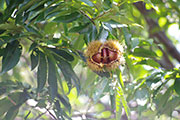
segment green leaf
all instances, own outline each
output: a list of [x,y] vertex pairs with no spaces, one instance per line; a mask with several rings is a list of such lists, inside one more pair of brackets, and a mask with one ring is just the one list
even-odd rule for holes
[[71,32],[77,32],[81,34],[90,33],[92,29],[91,30],[92,26],[90,23],[86,23],[86,24],[75,27],[72,28],[68,31]]
[[159,68],[160,66],[160,64],[155,61],[151,59],[148,59],[147,62],[147,64],[153,67]]
[[76,12],[63,16],[58,17],[53,20],[53,21],[58,22],[69,23],[79,18],[80,18],[81,14],[77,13],[79,12]]
[[55,63],[51,60],[52,59],[48,57],[48,81],[50,92],[51,99],[54,100],[54,99],[57,95],[57,90],[58,88],[57,83],[56,68]]
[[44,32],[47,34],[54,34],[56,32],[57,28],[57,23],[53,22],[49,22],[51,23],[47,23],[44,28]]
[[63,74],[63,75],[65,78],[68,84],[69,90],[70,92],[72,85],[71,79],[72,80],[73,80],[74,83],[78,92],[79,95],[80,91],[80,83],[79,79],[73,70],[71,64],[70,64],[66,61],[60,58],[58,58],[58,66],[61,70]]
[[94,4],[89,0],[79,0],[85,3],[90,6],[94,6]]
[[121,97],[116,91],[115,101],[116,107],[116,120],[120,120],[121,119],[122,111]]
[[132,49],[139,45],[139,39],[137,38],[132,38],[132,46],[131,44],[132,48]]
[[4,45],[5,43],[9,43],[14,41],[20,36],[17,35],[13,35],[15,36],[1,36],[0,39],[0,46]]
[[100,40],[105,41],[107,38],[109,34],[109,32],[105,29],[102,27],[101,26],[100,31],[98,36],[98,40]]
[[180,96],[180,78],[176,78],[174,84],[174,89],[179,96]]
[[[129,118],[130,113],[130,109],[125,98],[125,96],[123,90],[120,85],[116,88],[116,94],[117,100],[116,105],[117,103],[117,108],[116,108],[118,111],[118,114],[117,113],[116,115],[118,119],[120,116],[121,115],[117,115],[119,114],[120,114],[121,109],[120,111],[121,105],[121,104],[122,103],[123,106],[127,116]],[[120,104],[119,102],[120,102],[121,102]]]
[[41,99],[39,100],[38,101],[38,102],[36,106],[41,108],[45,108],[47,106],[45,102],[47,101],[45,99]]
[[29,50],[29,52],[33,50],[37,47],[38,44],[35,42],[33,42],[30,47]]
[[58,99],[57,101],[56,99],[55,106],[57,110],[56,112],[55,110],[55,113],[57,117],[63,119],[61,120],[65,120],[62,114],[63,114],[62,111],[64,110],[61,109],[61,105]]
[[31,70],[34,70],[38,64],[39,53],[38,53],[37,49],[36,49],[32,51],[31,56]]
[[24,120],[27,120],[28,116],[32,113],[31,112],[30,110],[24,118]]
[[1,105],[0,110],[0,116],[1,116],[6,112],[8,111],[11,106],[13,106],[13,104],[6,98],[4,98],[0,100],[0,107]]
[[168,88],[168,89],[162,96],[161,94],[156,98],[158,98],[157,101],[158,99],[157,105],[157,109],[158,107],[157,111],[161,113],[163,110],[164,112],[164,106],[167,104],[168,100],[170,97],[172,93],[172,87]]
[[5,49],[5,53],[3,54],[2,65],[2,70],[0,74],[2,74],[8,71],[14,67],[19,61],[21,54],[22,50],[22,46],[20,45],[18,41],[13,41],[12,43],[8,43]]
[[17,111],[20,106],[27,100],[28,96],[26,92],[15,92],[13,93],[12,93],[7,97],[0,100],[0,107],[1,105],[0,110],[0,116],[1,116],[6,112],[7,112],[5,118],[5,120],[14,120],[14,117],[18,114],[15,112],[19,112]]
[[127,44],[128,49],[130,49],[132,45],[131,44],[131,36],[132,36],[129,32],[127,28],[123,27],[122,30],[124,35],[126,46]]
[[135,48],[133,54],[134,56],[141,57],[151,57],[149,58],[153,57],[157,57],[156,53],[151,50],[149,50],[142,48]]
[[157,68],[161,67],[159,66],[161,65],[152,59],[147,59],[149,60],[143,60],[137,63],[138,64],[143,64],[147,65]]
[[37,83],[38,87],[37,88],[37,92],[41,92],[41,91],[45,85],[47,78],[47,65],[46,56],[43,54],[45,53],[39,52],[39,56],[40,54],[39,59],[39,64],[37,74]]
[[112,95],[110,95],[110,97],[111,109],[113,109],[113,111],[116,107],[116,103],[115,99],[116,101],[115,96],[114,94]]
[[147,88],[142,88],[137,90],[136,89],[135,95],[136,99],[140,100],[144,102],[148,102],[147,101],[149,98],[149,92]]
[[4,116],[4,120],[14,120],[18,113],[20,105],[15,105],[17,106],[12,106],[8,111],[5,117]]
[[101,96],[102,98],[102,95],[105,89],[108,84],[108,80],[109,81],[107,78],[103,77],[101,81],[97,86],[98,90],[97,88],[93,96],[93,99],[96,103],[100,98]]
[[62,103],[67,109],[70,114],[71,112],[71,103],[70,105],[68,97],[64,96],[61,96],[59,93],[57,96]]
[[173,98],[166,103],[163,107],[163,108],[161,112],[163,114],[168,114],[166,115],[171,116],[173,111],[176,109],[174,108],[177,108],[179,106],[180,102],[180,97],[175,97]]
[[47,48],[52,51],[53,51],[53,52],[56,56],[60,56],[69,61],[73,61],[74,59],[74,57],[66,51],[62,49],[52,48]]

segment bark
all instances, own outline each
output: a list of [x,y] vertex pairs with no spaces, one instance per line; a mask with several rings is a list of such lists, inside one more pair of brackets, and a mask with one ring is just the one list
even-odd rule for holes
[[[148,18],[149,13],[154,12],[154,10],[153,9],[149,10],[146,10],[145,5],[146,4],[142,2],[138,2],[134,4],[138,10],[139,10],[144,17],[149,27],[149,33],[150,37],[158,39],[158,41],[162,44],[163,44],[166,49],[166,51],[162,49],[160,49],[163,53],[164,56],[163,57],[164,60],[163,61],[159,61],[160,64],[167,69],[172,69],[174,67],[172,63],[168,57],[168,53],[170,55],[179,62],[180,62],[180,54],[176,48],[173,44],[172,42],[167,36],[164,31],[161,31],[159,26],[157,22],[153,19],[149,17]],[[154,29],[158,28],[159,28],[160,31],[153,32]]]

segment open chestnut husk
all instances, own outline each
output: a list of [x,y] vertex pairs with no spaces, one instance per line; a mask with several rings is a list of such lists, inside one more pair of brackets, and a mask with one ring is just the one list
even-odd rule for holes
[[123,50],[123,46],[119,44],[119,42],[115,40],[109,40],[103,43],[99,41],[93,41],[89,43],[86,52],[85,50],[85,54],[87,62],[88,67],[94,71],[110,71],[116,69],[119,65],[124,63]]

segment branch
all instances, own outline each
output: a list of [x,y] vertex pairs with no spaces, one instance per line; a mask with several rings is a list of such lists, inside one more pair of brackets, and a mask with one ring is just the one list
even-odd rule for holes
[[[159,45],[158,47],[161,51],[163,53],[163,57],[162,60],[159,60],[155,59],[156,63],[157,62],[163,67],[167,69],[173,69],[174,67],[174,66],[170,60],[168,56],[167,52],[165,52]],[[154,42],[158,44],[158,42],[156,41]]]
[[160,42],[165,46],[168,53],[179,62],[180,62],[180,54],[176,48],[173,44],[171,40],[167,37],[164,31],[160,31],[152,33],[152,30],[154,30],[154,28],[160,28],[157,22],[150,18],[148,16],[149,13],[154,11],[153,9],[149,10],[146,10],[145,7],[145,3],[141,2],[138,2],[134,4],[139,11],[141,12],[144,17],[146,21],[149,26],[149,31],[150,37],[157,38],[159,41]]
[[89,17],[86,13],[81,10],[80,9],[80,13],[84,15],[86,17],[95,25],[95,24],[94,20]]
[[54,120],[58,120],[57,119],[53,114],[54,113],[51,113],[49,109],[46,108],[47,111]]

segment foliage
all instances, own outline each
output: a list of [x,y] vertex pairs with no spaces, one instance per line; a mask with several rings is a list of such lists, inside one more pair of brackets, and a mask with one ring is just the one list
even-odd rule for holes
[[[179,22],[180,11],[179,10],[180,2],[168,0],[164,1],[160,0],[80,0],[0,0],[0,55],[1,59],[0,86],[0,119],[8,120],[12,120],[16,118],[33,119],[49,119],[50,116],[53,119],[76,119],[80,117],[83,119],[114,119],[118,120],[127,118],[131,119],[133,110],[138,115],[138,119],[155,119],[159,117],[178,119],[178,116],[173,116],[173,112],[179,112],[180,94],[180,71],[178,68],[168,69],[164,68],[159,62],[163,57],[163,51],[165,48],[162,43],[158,43],[156,38],[151,38],[151,32],[157,32],[163,30],[167,30],[171,24]],[[88,69],[86,63],[86,59],[83,53],[88,43],[94,40],[117,40],[124,46],[125,50],[124,55],[126,64],[111,72],[94,72]],[[141,12],[135,7],[134,2],[143,1],[146,5],[146,9],[156,9],[148,17],[159,22],[159,26],[150,32],[148,30],[149,27],[145,18]],[[175,39],[173,42],[178,43]],[[171,57],[172,61],[175,58]]]

